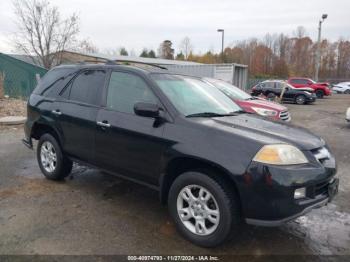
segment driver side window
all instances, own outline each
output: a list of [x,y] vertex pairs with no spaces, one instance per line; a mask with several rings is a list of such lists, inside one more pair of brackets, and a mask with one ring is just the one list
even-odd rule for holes
[[136,75],[128,73],[120,72],[112,72],[108,88],[107,101],[107,108],[120,112],[134,114],[134,105],[139,102],[145,102],[154,104],[158,104],[158,100],[142,78]]

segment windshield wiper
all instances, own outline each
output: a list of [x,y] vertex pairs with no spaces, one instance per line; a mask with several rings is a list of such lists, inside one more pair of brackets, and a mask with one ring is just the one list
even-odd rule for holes
[[[211,112],[204,112],[192,114],[185,116],[188,117],[216,117],[233,116],[237,114],[235,114],[236,112],[236,111],[234,112],[223,114]],[[237,111],[238,114],[240,112],[238,111]]]

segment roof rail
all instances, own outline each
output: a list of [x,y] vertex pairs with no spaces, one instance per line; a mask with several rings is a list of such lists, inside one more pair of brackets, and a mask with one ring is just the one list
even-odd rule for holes
[[120,61],[118,62],[123,62],[124,64],[124,62],[128,63],[137,64],[146,65],[156,67],[161,69],[168,70],[167,68],[156,64],[146,63],[148,62],[142,62],[130,60],[122,60],[124,61]]
[[138,64],[151,66],[166,70],[168,70],[166,67],[155,64],[153,64],[145,62],[140,62],[131,60],[127,60],[119,61],[115,60],[103,59],[107,61],[105,62],[93,60],[85,60],[77,62],[77,64],[83,65],[87,63],[92,63],[99,64],[103,63],[107,65],[122,65],[126,63]]
[[121,64],[116,62],[118,61],[111,60],[107,60],[105,64],[108,65],[119,65]]

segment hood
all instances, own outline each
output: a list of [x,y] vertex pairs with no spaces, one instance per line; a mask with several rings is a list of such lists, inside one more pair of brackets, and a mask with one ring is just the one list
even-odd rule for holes
[[274,110],[281,112],[282,111],[287,111],[288,109],[284,106],[280,105],[280,104],[269,101],[262,99],[255,99],[253,100],[234,100],[240,105],[242,105],[242,107],[247,107],[245,106],[252,107],[256,107]]
[[328,82],[319,82],[315,83],[315,85],[326,86],[327,86],[328,88],[329,84]]
[[280,122],[270,121],[261,117],[251,114],[239,114],[241,115],[234,116],[210,118],[199,118],[195,120],[201,124],[227,132],[229,132],[244,137],[251,140],[255,140],[262,144],[269,144],[286,143],[294,145],[303,150],[310,150],[324,146],[325,143],[323,139],[313,134],[308,130],[288,124]]

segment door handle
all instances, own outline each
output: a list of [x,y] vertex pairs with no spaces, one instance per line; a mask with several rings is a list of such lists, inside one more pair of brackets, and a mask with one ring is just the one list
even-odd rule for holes
[[108,122],[104,122],[98,121],[97,124],[98,125],[102,127],[110,127],[110,124]]
[[62,112],[61,111],[57,109],[58,110],[52,110],[51,112],[56,115],[62,115]]

